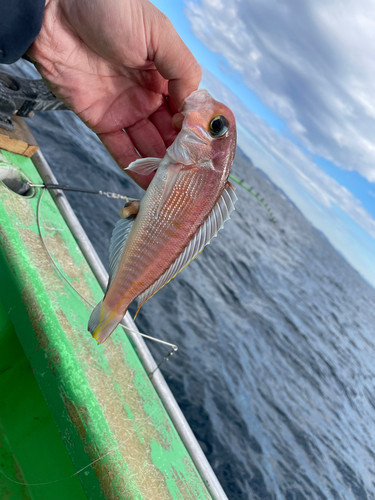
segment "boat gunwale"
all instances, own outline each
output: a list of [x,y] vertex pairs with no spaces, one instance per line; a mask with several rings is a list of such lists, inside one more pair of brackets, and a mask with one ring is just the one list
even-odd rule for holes
[[[138,329],[128,311],[121,324],[127,329],[127,334],[146,372],[154,374],[150,379],[178,433],[202,478],[209,492],[214,500],[229,500],[200,446],[195,436],[165,380],[143,338],[137,333]],[[102,289],[106,290],[108,279],[108,274],[104,266],[76,215],[63,191],[56,189],[50,191],[58,209],[63,217]],[[42,152],[38,150],[31,158],[44,183],[57,184],[57,180]]]

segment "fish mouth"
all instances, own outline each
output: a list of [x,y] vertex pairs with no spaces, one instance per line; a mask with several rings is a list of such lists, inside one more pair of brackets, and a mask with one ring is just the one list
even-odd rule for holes
[[196,111],[202,108],[212,97],[209,92],[205,89],[198,89],[190,94],[184,101],[180,107],[178,111],[183,114],[185,114],[191,111]]

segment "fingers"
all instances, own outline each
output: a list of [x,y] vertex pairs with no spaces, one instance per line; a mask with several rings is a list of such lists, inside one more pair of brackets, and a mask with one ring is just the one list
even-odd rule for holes
[[[97,134],[112,156],[123,170],[132,162],[139,159],[139,154],[143,157],[154,157],[163,158],[166,151],[166,147],[163,139],[156,126],[149,119],[144,119],[127,128],[125,132],[121,130],[105,133]],[[165,117],[167,125],[164,127],[165,131],[165,136],[173,142],[169,128],[172,128],[171,123],[170,111],[166,107],[158,114],[154,112],[153,116],[156,122],[160,121],[160,126],[163,126],[163,120]],[[146,190],[155,173],[145,176],[141,176],[134,171],[125,172],[142,188]]]
[[155,65],[162,76],[169,81],[168,88],[169,94],[172,99],[171,108],[175,114],[183,101],[189,94],[197,89],[201,80],[202,75],[202,71],[200,66],[190,51],[179,36],[170,21],[166,16],[159,16],[159,22],[153,26],[153,30],[151,34],[151,46],[149,50]]
[[179,131],[181,130],[184,117],[181,113],[178,113],[174,115],[172,119],[172,124],[173,128],[177,131]]
[[[155,125],[150,120],[144,119],[131,126],[126,128],[126,132],[135,147],[142,157],[156,157],[161,158],[165,156],[166,148],[163,140]],[[169,116],[169,122],[171,119]]]
[[108,150],[112,156],[122,169],[124,169],[133,161],[139,159],[139,155],[137,153],[131,140],[123,130],[120,130],[112,132],[106,133],[101,133],[97,135]]
[[172,125],[172,113],[166,101],[157,111],[150,116],[150,120],[155,126],[164,142],[166,147],[168,147],[172,144],[175,139],[177,135],[176,129]]
[[[111,155],[121,168],[124,169],[133,161],[140,159],[129,136],[124,131],[120,130],[119,131],[107,133],[97,134]],[[154,175],[153,173],[147,176],[141,176],[135,172],[130,171],[126,172],[140,187],[146,190]]]

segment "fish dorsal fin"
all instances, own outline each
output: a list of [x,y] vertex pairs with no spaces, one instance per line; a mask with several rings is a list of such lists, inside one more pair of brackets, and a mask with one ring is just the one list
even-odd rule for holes
[[161,288],[177,275],[181,271],[203,250],[205,246],[209,244],[212,238],[216,236],[219,230],[223,228],[224,222],[230,218],[230,213],[235,209],[234,204],[237,199],[234,188],[230,182],[227,182],[219,199],[206,220],[199,229],[188,245],[167,271],[144,292],[138,296],[137,303],[138,306],[137,313],[144,303]]
[[144,158],[138,159],[131,163],[125,170],[130,170],[135,172],[140,175],[147,175],[158,169],[159,165],[162,160],[161,158],[156,158],[150,157],[152,158]]
[[131,216],[127,218],[122,218],[117,222],[113,231],[109,249],[109,279],[107,289],[108,290],[117,272],[119,263],[125,243],[135,220],[135,216]]

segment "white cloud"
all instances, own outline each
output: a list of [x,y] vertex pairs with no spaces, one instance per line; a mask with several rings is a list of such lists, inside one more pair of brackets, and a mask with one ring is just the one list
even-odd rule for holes
[[[375,221],[359,201],[350,191],[324,172],[295,144],[287,138],[282,136],[247,108],[230,90],[208,71],[204,68],[202,86],[207,87],[214,97],[230,106],[236,117],[239,130],[238,139],[239,146],[254,162],[257,167],[265,171],[270,177],[290,198],[299,208],[310,222],[324,233],[330,241],[347,259],[364,276],[375,285],[375,265],[373,261],[373,251],[375,236]],[[344,212],[354,223],[352,228],[338,215],[336,207]],[[363,229],[362,237],[358,236]]]
[[375,182],[375,5],[372,0],[333,0],[329,2],[322,0],[270,0],[266,3],[262,0],[233,0],[230,4],[215,0],[203,0],[199,4],[188,0],[186,13],[191,22],[194,33],[209,49],[224,55],[233,69],[242,73],[245,83],[259,95],[265,104],[286,121],[290,130],[301,140],[311,153],[321,156],[348,170],[356,170],[370,181]]

